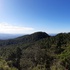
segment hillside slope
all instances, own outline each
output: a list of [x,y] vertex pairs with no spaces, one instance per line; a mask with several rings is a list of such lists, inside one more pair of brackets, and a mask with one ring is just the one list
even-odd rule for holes
[[11,60],[11,63],[9,63],[9,66],[17,68],[19,70],[70,70],[70,33],[62,33],[58,34],[55,36],[50,36],[47,34],[43,32],[38,32],[34,33],[30,35],[23,36],[15,39],[10,40],[0,41],[0,45],[3,45],[0,48],[0,57],[4,59],[6,62],[10,62]]
[[0,40],[0,46],[4,46],[14,44],[24,43],[22,44],[31,43],[41,39],[51,37],[49,35],[44,32],[37,32],[35,33],[34,33],[30,35],[25,35],[14,39],[4,40]]

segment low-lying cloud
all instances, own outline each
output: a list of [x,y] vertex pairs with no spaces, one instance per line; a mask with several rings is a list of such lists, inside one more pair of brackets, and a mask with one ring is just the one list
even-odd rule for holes
[[0,33],[13,34],[28,34],[33,32],[35,30],[33,28],[29,27],[25,27],[21,26],[23,27],[19,26],[15,26],[8,23],[0,23]]

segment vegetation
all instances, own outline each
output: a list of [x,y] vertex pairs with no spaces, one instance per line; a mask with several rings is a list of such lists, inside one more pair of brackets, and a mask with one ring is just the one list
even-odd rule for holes
[[1,58],[0,59],[0,70],[18,70],[18,69],[12,66],[11,68],[8,64],[8,62],[7,62]]
[[[26,35],[15,39],[5,40],[0,40],[0,70],[66,70],[70,70],[70,33],[62,33],[58,34],[55,36],[50,36],[44,32],[38,32],[34,33],[30,35]],[[6,68],[7,66],[7,69]]]

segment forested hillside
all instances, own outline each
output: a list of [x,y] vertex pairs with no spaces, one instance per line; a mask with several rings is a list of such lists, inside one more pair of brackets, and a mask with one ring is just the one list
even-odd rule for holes
[[70,70],[70,33],[62,33],[58,34],[55,36],[49,36],[47,33],[43,32],[37,32],[35,33],[34,33],[30,35],[26,35],[18,38],[7,40],[0,40],[0,69],[3,70]]

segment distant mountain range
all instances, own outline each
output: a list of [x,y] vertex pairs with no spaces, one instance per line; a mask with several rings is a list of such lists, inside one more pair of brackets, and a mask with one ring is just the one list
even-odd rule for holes
[[54,36],[58,34],[56,33],[49,33],[50,36]]
[[0,34],[0,40],[12,39],[16,38],[20,36],[22,36],[22,34]]

